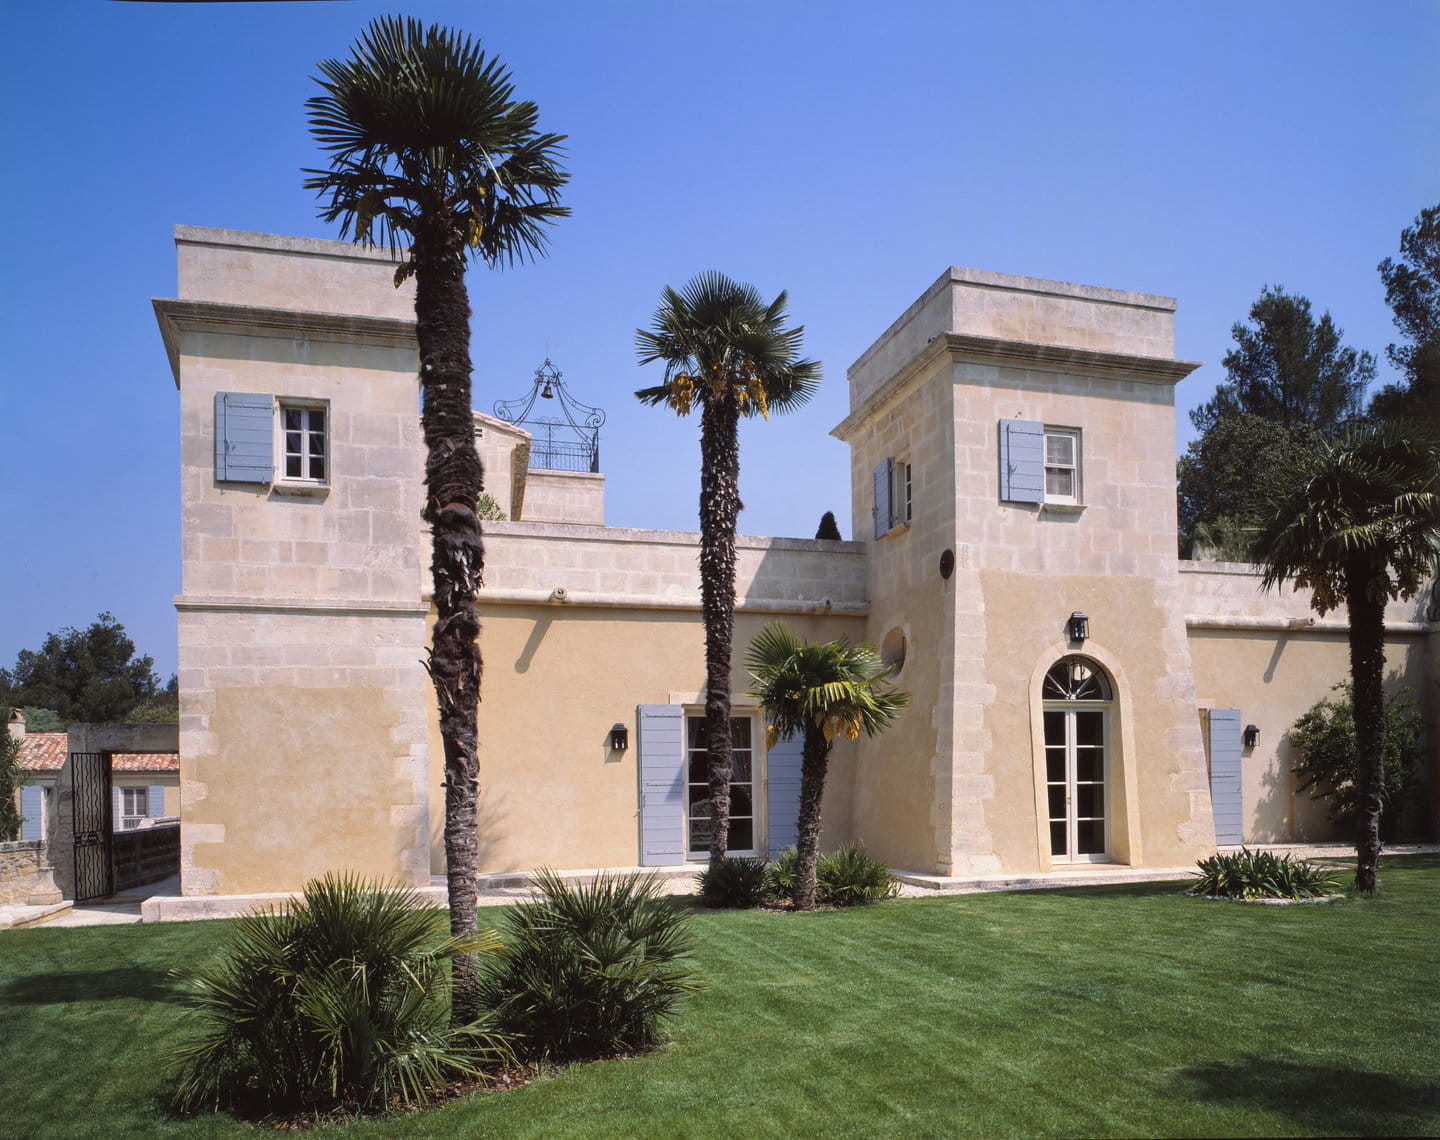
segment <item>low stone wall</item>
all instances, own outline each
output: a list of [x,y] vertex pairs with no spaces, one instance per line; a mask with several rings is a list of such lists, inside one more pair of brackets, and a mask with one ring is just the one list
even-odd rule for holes
[[0,905],[27,905],[39,900],[43,902],[59,901],[45,857],[44,844],[38,840],[0,843]]
[[180,867],[180,827],[177,823],[116,833],[113,837],[112,855],[114,872],[114,891],[118,892],[178,875]]

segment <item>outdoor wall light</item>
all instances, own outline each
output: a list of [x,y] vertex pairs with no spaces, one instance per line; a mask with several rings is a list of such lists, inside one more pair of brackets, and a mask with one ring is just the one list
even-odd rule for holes
[[1248,724],[1243,731],[1243,743],[1245,748],[1250,749],[1255,747],[1258,741],[1259,729],[1255,724]]
[[1072,641],[1084,641],[1089,635],[1089,619],[1083,612],[1075,611],[1070,616],[1067,627],[1069,636]]
[[611,749],[617,751],[624,751],[628,749],[628,727],[622,723],[617,723],[612,726],[609,736],[609,744]]

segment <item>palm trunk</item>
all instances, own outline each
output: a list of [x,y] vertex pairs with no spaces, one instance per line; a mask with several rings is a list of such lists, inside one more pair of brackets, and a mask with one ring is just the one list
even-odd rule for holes
[[1378,865],[1381,849],[1380,825],[1383,803],[1383,764],[1385,729],[1383,682],[1384,663],[1384,597],[1371,598],[1368,587],[1373,586],[1373,577],[1362,563],[1346,567],[1345,580],[1349,630],[1350,667],[1354,692],[1353,713],[1357,753],[1357,790],[1358,796],[1356,889],[1372,895],[1379,893]]
[[739,450],[738,439],[738,405],[729,394],[704,400],[701,419],[700,562],[706,665],[706,714],[705,735],[708,758],[712,820],[710,863],[712,868],[725,858],[728,847],[732,766],[731,710],[731,665],[735,601],[735,537],[739,506],[738,487]]
[[[432,528],[432,575],[436,618],[427,665],[436,693],[445,764],[445,851],[451,934],[463,937],[476,931],[476,880],[478,861],[477,707],[482,667],[478,643],[479,624],[474,602],[483,574],[483,539],[475,506],[483,485],[483,469],[474,445],[469,346],[470,309],[464,279],[464,243],[448,212],[442,211],[415,235],[417,329],[423,398],[422,427],[427,450],[424,519]],[[461,957],[454,961],[453,1022],[462,1025],[478,1017],[474,961]]]
[[821,727],[807,722],[803,744],[801,787],[798,821],[796,874],[792,902],[797,911],[814,910],[817,885],[817,865],[823,789],[827,771],[830,746]]

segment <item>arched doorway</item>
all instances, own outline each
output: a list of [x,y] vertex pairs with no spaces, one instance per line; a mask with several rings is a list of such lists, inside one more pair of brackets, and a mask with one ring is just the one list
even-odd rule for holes
[[1047,822],[1052,863],[1106,862],[1112,858],[1109,809],[1112,760],[1109,748],[1114,687],[1102,667],[1087,657],[1072,655],[1061,658],[1046,673],[1042,688]]

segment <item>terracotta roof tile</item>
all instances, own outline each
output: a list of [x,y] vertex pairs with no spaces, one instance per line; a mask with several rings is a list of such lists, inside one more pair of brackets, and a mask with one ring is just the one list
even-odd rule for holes
[[[23,739],[18,758],[18,766],[21,771],[59,771],[63,765],[67,751],[67,733],[31,733]],[[112,770],[126,772],[176,772],[180,769],[178,755],[170,753],[114,753],[112,757]]]

